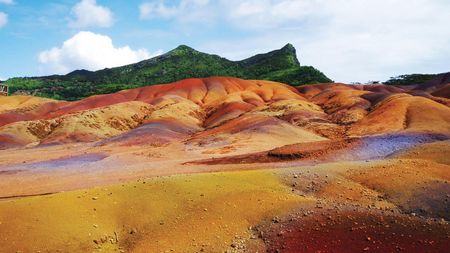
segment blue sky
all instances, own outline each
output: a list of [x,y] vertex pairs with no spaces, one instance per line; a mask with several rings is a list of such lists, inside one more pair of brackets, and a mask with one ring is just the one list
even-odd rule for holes
[[54,74],[63,74],[79,68],[94,70],[128,64],[166,52],[181,44],[185,44],[201,51],[218,54],[233,60],[239,60],[255,54],[279,48],[290,42],[296,47],[301,64],[315,66],[336,81],[350,82],[354,81],[385,80],[392,76],[407,73],[434,73],[450,71],[450,14],[450,1],[445,0],[224,0],[85,0],[37,1],[33,0],[0,0],[0,78]]

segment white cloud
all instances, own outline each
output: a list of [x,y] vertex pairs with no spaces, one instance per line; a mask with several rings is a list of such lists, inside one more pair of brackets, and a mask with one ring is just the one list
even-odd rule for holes
[[296,46],[302,64],[315,66],[337,81],[353,81],[384,80],[393,75],[415,72],[439,72],[450,71],[448,60],[450,56],[450,14],[450,0],[411,0],[407,1],[397,0],[273,0],[220,0],[214,1],[190,0],[166,1],[144,3],[140,7],[140,19],[162,19],[174,22],[174,30],[185,24],[192,31],[199,33],[212,24],[220,24],[215,27],[224,31],[217,40],[202,41],[201,49],[235,59],[246,57],[252,54],[280,47],[289,42]]
[[14,1],[12,0],[0,0],[0,3],[3,4],[14,4]]
[[161,54],[161,49],[154,54],[151,54],[145,49],[132,50],[129,46],[119,47],[115,47],[110,37],[90,32],[82,31],[65,41],[62,46],[43,51],[39,54],[38,59],[41,64],[42,70],[47,74],[63,74],[78,69],[96,70],[124,65],[133,63]]
[[207,0],[181,0],[174,4],[167,4],[165,0],[161,0],[156,2],[146,2],[142,3],[139,7],[140,15],[140,19],[146,20],[147,19],[164,19],[166,20],[171,19],[175,20],[179,24],[186,25],[194,23],[199,23],[208,24],[214,19],[215,19],[214,15],[217,14],[212,8],[216,7],[214,3]]
[[110,27],[114,22],[113,14],[111,10],[103,6],[98,5],[95,0],[82,0],[74,6],[71,11],[75,19],[70,20],[69,25],[74,28],[97,27]]
[[169,18],[174,16],[178,14],[179,10],[176,6],[167,6],[162,2],[153,2],[149,3],[144,3],[139,6],[140,13],[140,17],[141,19],[162,18]]
[[276,1],[272,0],[246,0],[242,1],[232,0],[222,0],[221,3],[226,10],[228,20],[239,26],[246,28],[257,28],[262,29],[273,28],[294,22],[302,21],[313,16],[319,16],[324,12],[320,6],[325,1],[297,0],[280,0]]
[[7,24],[8,22],[8,15],[6,13],[2,12],[0,12],[0,28]]
[[226,22],[236,29],[248,32],[248,36],[239,39],[239,44],[232,43],[236,39],[206,42],[203,47],[217,53],[234,58],[249,56],[249,52],[262,51],[280,46],[288,42],[293,43],[298,50],[300,61],[304,64],[315,66],[337,81],[353,81],[384,80],[393,75],[415,72],[439,72],[450,71],[448,60],[450,56],[450,15],[442,15],[450,12],[450,0],[412,0],[408,1],[392,0],[381,1],[373,0],[220,0],[221,12],[214,15],[218,17],[223,17],[222,22]]
[[238,25],[242,22],[244,27],[250,26],[265,28],[269,22],[274,24],[272,26],[294,20],[299,20],[305,15],[297,11],[300,9],[304,11],[314,12],[313,5],[308,1],[300,0],[280,0],[276,1],[268,0],[221,0],[217,1],[201,0],[178,0],[169,4],[164,0],[148,2],[142,3],[139,7],[141,19],[156,19],[158,18],[167,19],[171,18],[180,22],[193,21],[194,19],[185,17],[194,17],[200,19],[196,21],[204,21],[206,16],[208,21],[214,20],[226,19]]

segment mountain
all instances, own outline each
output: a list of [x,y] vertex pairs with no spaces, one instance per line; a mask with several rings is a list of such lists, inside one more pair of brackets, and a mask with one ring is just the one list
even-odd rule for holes
[[219,56],[200,52],[187,46],[182,45],[165,54],[130,65],[96,71],[77,70],[65,75],[56,75],[40,77],[22,78],[13,78],[7,81],[10,86],[11,93],[22,94],[31,94],[44,97],[66,100],[76,100],[93,95],[113,93],[121,90],[149,85],[169,83],[188,78],[198,78],[214,76],[224,76],[237,77],[245,79],[255,79],[276,81],[294,85],[328,82],[332,81],[318,70],[309,66],[301,66],[296,55],[296,50],[293,45],[288,44],[281,49],[258,55],[239,61],[232,61]]

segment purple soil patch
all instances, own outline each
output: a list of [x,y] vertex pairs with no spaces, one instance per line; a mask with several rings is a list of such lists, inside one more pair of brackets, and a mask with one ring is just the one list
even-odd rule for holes
[[448,221],[450,220],[450,185],[446,182],[437,181],[433,181],[422,187],[417,187],[410,198],[402,209],[407,212],[413,212],[418,214],[422,216],[438,218],[443,218]]
[[18,140],[11,136],[7,134],[0,134],[0,150],[7,149],[9,149],[19,147],[25,145],[24,143],[20,143]]
[[221,164],[238,164],[265,163],[295,161],[296,165],[309,165],[324,162],[347,161],[379,159],[383,159],[395,152],[413,147],[420,144],[435,142],[449,139],[449,137],[444,135],[428,134],[403,133],[401,134],[394,134],[338,140],[323,141],[288,145],[268,151],[241,155],[187,162],[194,164],[206,164],[210,165]]
[[180,139],[184,138],[198,130],[185,125],[179,124],[169,121],[155,121],[143,125],[126,133],[97,143],[99,146],[116,143],[122,145],[142,145],[146,144],[163,145],[172,141],[176,139]]
[[358,159],[362,160],[367,159],[383,159],[387,156],[397,151],[405,149],[410,148],[419,144],[429,143],[439,141],[447,140],[448,136],[443,135],[431,134],[424,134],[406,133],[401,134],[394,134],[379,136],[374,136],[362,138],[360,139],[360,143],[354,150],[343,156],[349,156],[350,160]]
[[95,153],[97,154],[90,154],[74,156],[55,159],[39,162],[25,165],[25,166],[33,168],[46,168],[48,169],[64,167],[79,166],[97,162],[102,160],[108,157],[107,155],[99,153]]

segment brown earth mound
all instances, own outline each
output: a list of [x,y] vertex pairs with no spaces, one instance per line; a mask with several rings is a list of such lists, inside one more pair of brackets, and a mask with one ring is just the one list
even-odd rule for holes
[[448,83],[442,87],[438,89],[437,89],[431,93],[431,95],[439,97],[442,97],[450,99],[450,83]]
[[353,210],[341,211],[331,208],[309,211],[302,211],[290,216],[288,220],[265,225],[257,228],[257,232],[265,243],[267,252],[293,253],[302,252],[381,252],[410,252],[414,253],[425,252],[446,252],[450,235],[449,224],[423,220],[415,217],[389,214],[367,210]]
[[170,84],[144,87],[72,102],[58,101],[29,97],[0,98],[0,150],[0,211],[0,252],[15,252],[250,252],[442,252],[448,248],[450,179],[449,174],[450,100],[434,96],[447,86],[430,90],[377,85],[320,84],[295,88],[281,83],[223,77],[189,79]]
[[[446,106],[449,102],[443,98],[438,99],[423,90],[415,96],[408,95],[405,90],[393,86],[375,85],[322,84],[302,86],[297,89],[284,84],[266,81],[253,81],[222,77],[199,79],[187,79],[171,84],[151,86],[128,90],[112,94],[96,96],[74,102],[62,102],[24,96],[1,98],[3,103],[0,108],[0,144],[2,148],[20,145],[77,142],[89,142],[106,139],[123,134],[130,136],[139,132],[128,132],[150,121],[167,121],[192,129],[180,139],[189,139],[188,135],[197,132],[188,143],[210,142],[221,139],[223,144],[221,148],[229,149],[230,142],[238,145],[245,140],[254,140],[266,147],[274,147],[289,144],[329,139],[342,139],[348,136],[361,136],[399,132],[423,132],[450,135],[450,108]],[[160,132],[159,135],[170,134]]]
[[[417,86],[414,90],[419,90],[424,91],[430,93],[435,93],[435,96],[436,95],[440,95],[439,91],[436,94],[435,92],[443,88],[449,84],[450,82],[450,72],[447,73],[443,73],[436,76],[436,77],[429,81],[423,84]],[[441,96],[444,97],[446,96]],[[448,98],[450,97],[445,97]]]

